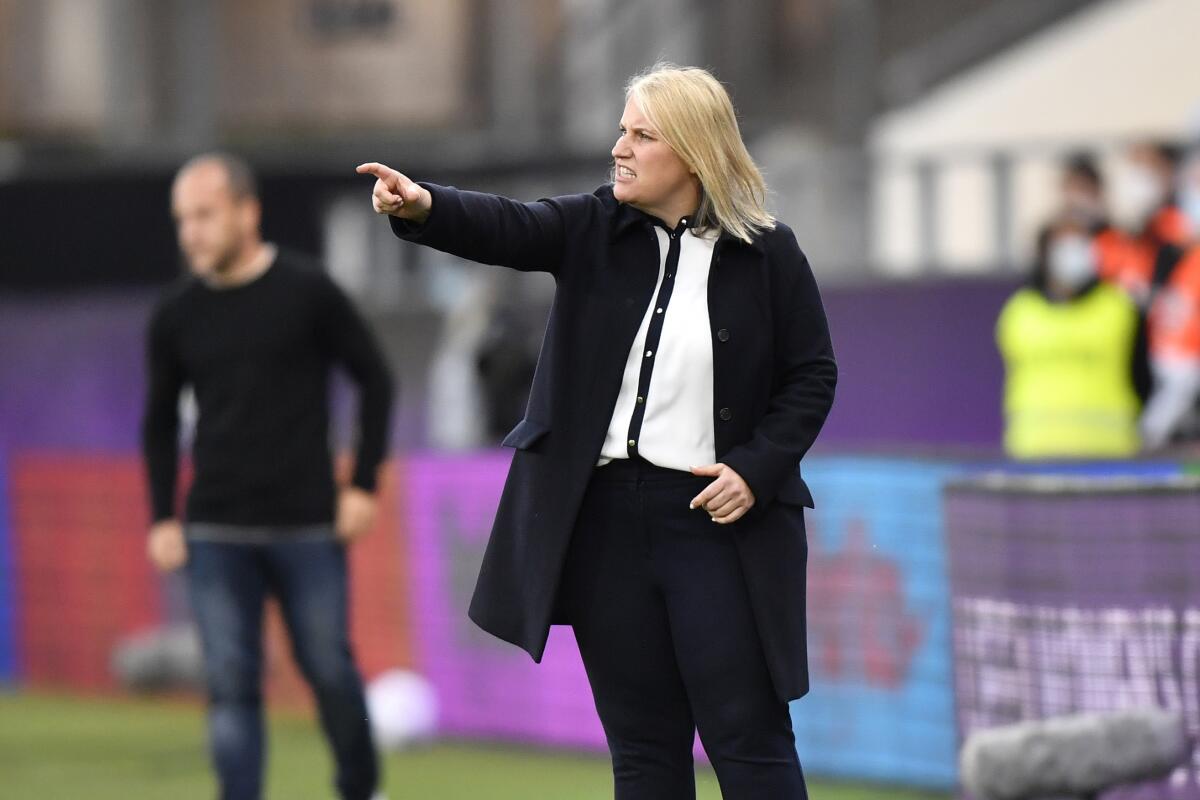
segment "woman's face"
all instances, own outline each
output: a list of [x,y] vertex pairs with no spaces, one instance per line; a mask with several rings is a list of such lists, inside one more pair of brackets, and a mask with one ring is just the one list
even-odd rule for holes
[[692,213],[699,202],[699,182],[683,161],[663,140],[643,114],[636,102],[631,98],[626,104],[620,123],[620,136],[611,152],[614,162],[614,195],[616,199],[663,218],[673,225],[675,220],[665,219],[674,213],[684,215]]

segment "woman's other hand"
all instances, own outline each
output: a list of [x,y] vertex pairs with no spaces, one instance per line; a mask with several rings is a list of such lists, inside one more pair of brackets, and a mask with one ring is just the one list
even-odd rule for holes
[[755,502],[755,497],[745,480],[734,470],[722,462],[710,465],[690,468],[694,475],[716,478],[706,488],[691,501],[689,507],[693,509],[702,507],[709,513],[714,522],[721,524],[729,524],[741,518],[752,508]]

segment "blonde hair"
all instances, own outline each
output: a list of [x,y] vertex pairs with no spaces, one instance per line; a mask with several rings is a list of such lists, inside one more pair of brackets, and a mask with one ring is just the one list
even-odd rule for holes
[[748,243],[761,230],[775,228],[775,218],[765,210],[766,185],[762,175],[743,143],[731,99],[722,84],[707,70],[660,62],[629,81],[625,98],[634,100],[665,142],[697,176],[701,185],[701,203],[696,216],[697,226],[719,228]]

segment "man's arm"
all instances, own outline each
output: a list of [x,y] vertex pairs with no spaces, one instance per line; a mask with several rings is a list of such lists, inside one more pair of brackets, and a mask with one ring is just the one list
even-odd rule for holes
[[393,381],[390,371],[374,336],[347,296],[329,279],[325,277],[321,337],[331,356],[347,370],[358,387],[358,438],[351,485],[370,493],[376,490],[376,474],[388,448],[389,423],[394,394]]
[[176,517],[175,504],[178,471],[179,399],[184,383],[184,376],[164,312],[156,312],[149,325],[146,350],[147,388],[142,427],[142,447],[149,488],[152,522],[158,522]]
[[178,471],[179,398],[184,382],[184,373],[161,308],[150,321],[147,338],[147,391],[142,427],[142,446],[149,487],[152,525],[147,544],[147,555],[160,570],[167,571],[179,568],[186,562],[187,554],[182,528],[174,510]]

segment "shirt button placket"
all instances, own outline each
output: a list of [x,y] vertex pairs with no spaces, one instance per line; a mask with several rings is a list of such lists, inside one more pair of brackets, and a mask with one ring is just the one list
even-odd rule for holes
[[630,420],[627,444],[628,455],[632,458],[638,455],[637,448],[641,425],[644,418],[646,399],[652,373],[654,352],[661,336],[665,315],[673,290],[673,282],[674,274],[678,267],[681,245],[680,238],[681,232],[687,228],[687,220],[685,217],[677,230],[668,231],[669,246],[663,268],[664,276],[653,305],[654,310],[647,333],[645,352],[639,378],[638,392],[633,413]]

